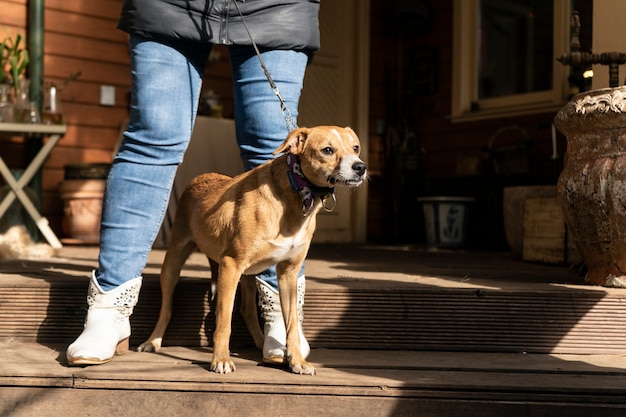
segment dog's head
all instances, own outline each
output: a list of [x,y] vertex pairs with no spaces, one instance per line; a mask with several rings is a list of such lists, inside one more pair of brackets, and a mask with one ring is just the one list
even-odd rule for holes
[[359,157],[361,151],[359,138],[351,128],[347,127],[343,128],[335,126],[316,126],[318,127],[294,129],[280,147],[276,150],[275,154],[289,152],[299,156],[302,172],[308,181],[319,187],[332,187],[336,185],[342,185],[352,187],[358,187],[366,178],[367,174],[366,165]]

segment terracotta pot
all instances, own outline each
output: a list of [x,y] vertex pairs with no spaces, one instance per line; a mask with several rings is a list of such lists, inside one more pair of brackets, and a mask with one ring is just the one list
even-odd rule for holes
[[63,231],[65,235],[72,239],[85,243],[99,243],[100,224],[103,194],[106,180],[100,179],[71,179],[63,181],[60,185],[59,189],[61,197],[64,203],[64,208]]
[[567,138],[568,144],[564,167],[558,182],[558,193],[567,223],[580,254],[588,269],[586,281],[592,284],[619,287],[626,287],[626,93],[625,86],[615,88],[595,90],[577,95],[559,111],[554,121],[556,126]]

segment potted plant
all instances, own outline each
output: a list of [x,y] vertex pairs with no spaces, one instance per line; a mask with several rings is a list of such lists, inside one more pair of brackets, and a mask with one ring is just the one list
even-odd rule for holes
[[[30,105],[29,90],[29,80],[23,77],[30,60],[29,53],[25,45],[25,41],[21,34],[11,35],[8,30],[4,28],[6,35],[0,42],[0,99],[3,101],[0,104],[0,121],[7,121],[22,120],[24,111],[28,109]],[[13,98],[12,103],[9,99],[9,91],[13,90]]]
[[[25,71],[29,63],[30,58],[29,53],[26,47],[22,47],[23,41],[22,35],[18,33],[13,37],[7,33],[7,36],[3,39],[1,48],[2,52],[2,67],[4,70],[7,65],[8,67],[8,73],[14,90],[17,91],[19,87],[19,80],[21,76]],[[0,83],[5,81],[4,80],[5,75],[3,70],[0,75]]]
[[7,50],[5,44],[6,39],[5,37],[0,44],[0,85],[4,84],[6,76],[4,75],[6,74],[5,69],[7,62]]

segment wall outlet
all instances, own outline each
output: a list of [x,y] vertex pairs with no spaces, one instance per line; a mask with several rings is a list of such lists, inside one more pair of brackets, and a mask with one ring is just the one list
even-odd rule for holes
[[103,106],[114,106],[115,104],[115,86],[101,85],[100,88],[100,104]]

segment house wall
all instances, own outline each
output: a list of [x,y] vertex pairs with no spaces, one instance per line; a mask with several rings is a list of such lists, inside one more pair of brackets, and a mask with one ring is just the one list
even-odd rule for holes
[[[422,243],[424,239],[422,211],[415,198],[427,195],[453,195],[475,197],[476,201],[471,210],[469,243],[472,247],[506,249],[502,216],[502,190],[506,185],[555,184],[566,144],[563,136],[557,134],[559,159],[552,160],[551,123],[555,114],[548,113],[529,116],[458,123],[451,123],[453,5],[451,0],[430,1],[432,9],[394,10],[386,0],[372,0],[371,24],[370,157],[371,178],[369,192],[368,240],[399,243]],[[495,175],[489,171],[486,158],[490,139],[499,129],[516,124],[526,131],[531,142],[527,153],[529,172],[524,175]],[[505,153],[500,147],[520,141],[515,130],[495,137],[492,150],[499,154]],[[403,4],[420,5],[425,2],[397,2]]]
[[[45,164],[41,175],[42,201],[42,210],[57,234],[62,237],[63,204],[57,188],[64,177],[64,168],[67,164],[111,162],[113,150],[119,137],[121,124],[128,118],[130,93],[130,65],[126,34],[115,28],[122,4],[122,0],[45,0],[44,27],[44,82],[61,83],[74,73],[81,71],[78,79],[69,83],[61,93],[63,115],[67,125],[67,133],[52,152]],[[216,48],[217,52],[207,67],[207,81],[205,88],[211,88],[223,98],[225,116],[232,116],[232,94],[230,84],[230,70],[226,51]],[[21,33],[27,36],[27,0],[0,0],[0,23],[10,34]],[[22,138],[1,137],[0,142],[0,154],[11,168],[25,167],[26,153]],[[100,106],[100,85],[115,86],[115,106]],[[0,36],[4,37],[4,30],[0,27]]]
[[[371,0],[369,166],[371,175],[368,198],[367,239],[372,242],[421,243],[424,239],[422,213],[416,197],[427,195],[468,195],[477,198],[472,213],[470,244],[475,247],[506,249],[501,218],[501,197],[503,187],[516,184],[555,183],[565,146],[565,139],[558,134],[559,160],[551,161],[551,113],[520,117],[476,122],[452,123],[450,117],[452,83],[452,0],[430,1],[431,8],[424,19],[421,9],[398,10],[386,0]],[[64,115],[68,125],[68,132],[45,164],[42,177],[43,212],[49,219],[54,230],[61,234],[62,204],[58,192],[65,164],[84,162],[109,162],[122,122],[127,118],[130,81],[128,51],[125,34],[115,28],[122,0],[45,0],[45,43],[44,76],[47,81],[61,81],[75,71],[81,71],[80,77],[62,92]],[[528,175],[518,176],[494,175],[483,169],[473,172],[475,161],[483,162],[490,138],[500,128],[516,124],[527,132],[532,144],[527,155],[531,169]],[[213,90],[222,97],[225,117],[232,117],[232,95],[227,49],[219,48],[207,68],[204,88]],[[26,0],[0,0],[0,23],[13,32],[26,28]],[[23,147],[17,138],[0,138],[0,154],[14,166],[23,165]],[[111,85],[116,87],[116,106],[105,107],[99,105],[99,85]],[[518,139],[504,135],[496,139],[504,145]],[[394,2],[398,4],[420,5],[425,2]]]
[[[73,73],[80,72],[78,79],[69,83],[61,92],[63,116],[68,126],[67,133],[45,163],[41,177],[42,197],[42,210],[56,232],[61,233],[62,205],[57,188],[64,177],[64,165],[85,162],[110,162],[112,150],[122,121],[128,117],[128,96],[130,84],[128,50],[126,46],[126,35],[114,28],[122,1],[114,0],[75,0],[70,2],[62,0],[45,0],[44,29],[44,82],[61,83]],[[20,32],[27,36],[27,2],[23,0],[0,0],[0,25],[4,25],[10,33]],[[3,139],[0,143],[0,153],[14,167],[24,166],[24,147],[21,138]],[[99,106],[100,85],[114,86],[116,90],[116,106],[109,107]]]
[[[626,8],[623,1],[617,0],[603,0],[594,2],[593,21],[594,35],[591,49],[594,53],[613,52],[613,51],[623,53],[626,51],[626,29],[622,23],[626,17]],[[593,66],[594,74],[592,85],[593,89],[602,88],[606,88],[609,84],[609,75],[607,67],[598,64]],[[626,65],[619,65],[620,82],[623,83]],[[591,19],[590,15],[584,18]],[[602,30],[602,28],[607,28],[610,30]]]

